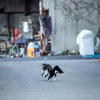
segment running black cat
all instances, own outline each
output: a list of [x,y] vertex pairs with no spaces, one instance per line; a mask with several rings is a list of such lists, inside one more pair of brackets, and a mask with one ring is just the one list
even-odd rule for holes
[[56,65],[53,69],[51,65],[43,63],[41,66],[42,66],[42,72],[41,76],[43,77],[44,74],[44,79],[47,75],[48,77],[49,82],[53,76],[54,78],[54,82],[56,79],[56,75],[57,77],[58,73],[62,74],[63,77],[64,75],[64,73],[58,65]]

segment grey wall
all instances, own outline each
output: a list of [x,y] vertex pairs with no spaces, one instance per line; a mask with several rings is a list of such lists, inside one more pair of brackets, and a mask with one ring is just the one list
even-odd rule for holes
[[[96,34],[100,25],[100,15],[98,15],[97,11],[94,10],[92,13],[86,16],[82,19],[81,18],[78,22],[75,20],[73,20],[67,17],[62,14],[61,10],[56,7],[55,8],[55,3],[54,1],[56,0],[43,0],[43,6],[45,9],[49,9],[49,14],[52,18],[52,28],[53,28],[51,36],[52,47],[52,51],[58,51],[63,50],[61,51],[66,50],[67,50],[67,49],[71,51],[72,50],[78,51],[79,49],[78,45],[76,44],[76,40],[77,36],[81,30],[86,29],[90,30],[94,32],[94,34]],[[62,1],[66,3],[67,3],[71,0],[60,0],[58,1]],[[88,21],[86,20],[89,20],[90,18],[93,23],[91,23]],[[72,5],[68,5],[72,7],[74,6]],[[65,12],[66,14],[66,11]]]

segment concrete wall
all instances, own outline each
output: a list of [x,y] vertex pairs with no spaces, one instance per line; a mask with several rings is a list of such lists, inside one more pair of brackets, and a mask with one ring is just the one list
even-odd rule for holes
[[[49,9],[49,14],[52,18],[52,32],[51,37],[52,47],[52,51],[58,51],[63,50],[61,51],[66,50],[67,50],[67,49],[71,51],[72,50],[78,51],[79,49],[78,45],[76,44],[76,40],[77,36],[81,30],[86,29],[88,29],[92,31],[96,34],[100,25],[100,20],[99,16],[100,17],[97,12],[97,11],[94,10],[91,15],[86,16],[83,18],[77,21],[75,20],[73,20],[62,14],[61,10],[56,7],[55,5],[56,5],[54,1],[56,0],[43,0],[43,6],[45,9]],[[66,3],[70,2],[70,0],[59,0],[57,1],[62,1]],[[86,20],[89,20],[90,18],[92,22],[93,20],[93,23],[92,23]],[[72,7],[74,6],[72,5],[68,5]],[[64,11],[65,13],[67,12],[65,11]]]

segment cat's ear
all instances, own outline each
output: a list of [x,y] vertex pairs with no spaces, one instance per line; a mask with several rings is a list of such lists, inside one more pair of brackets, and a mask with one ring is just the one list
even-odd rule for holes
[[42,65],[47,65],[47,63],[42,63]]

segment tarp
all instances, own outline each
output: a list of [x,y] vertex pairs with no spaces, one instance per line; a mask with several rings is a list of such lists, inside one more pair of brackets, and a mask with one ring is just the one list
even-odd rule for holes
[[83,58],[100,58],[100,52],[96,53],[98,54],[91,55],[87,55],[81,57]]
[[88,55],[81,57],[84,58],[100,58],[100,54],[97,54],[93,55]]
[[29,42],[27,49],[35,48],[39,48],[39,46],[37,42]]
[[26,43],[26,39],[24,38],[22,39],[18,39],[17,42],[18,44],[25,43]]
[[49,37],[50,33],[51,35],[52,29],[51,17],[45,16],[42,17],[39,17],[40,25],[42,29],[42,32],[45,37]]

